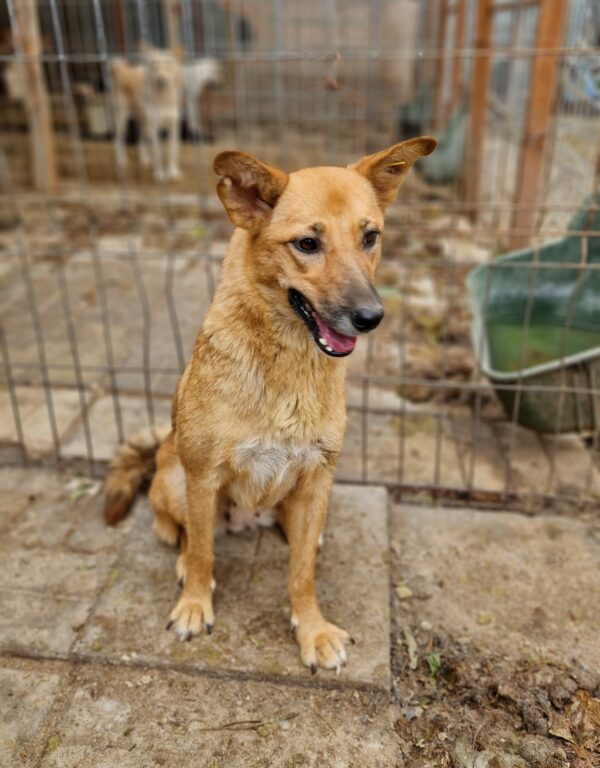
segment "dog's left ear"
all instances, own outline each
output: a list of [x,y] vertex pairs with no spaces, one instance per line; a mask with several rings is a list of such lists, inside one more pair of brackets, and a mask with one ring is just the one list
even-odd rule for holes
[[384,210],[394,199],[400,186],[403,182],[415,161],[421,157],[431,154],[437,146],[437,141],[431,137],[420,137],[401,142],[378,153],[364,157],[349,167],[366,177],[375,190],[380,206]]
[[278,199],[287,185],[288,175],[284,172],[261,162],[247,153],[236,151],[225,151],[216,156],[213,166],[214,171],[221,178],[217,186],[217,191],[230,219],[234,225],[251,230],[255,230],[267,222]]

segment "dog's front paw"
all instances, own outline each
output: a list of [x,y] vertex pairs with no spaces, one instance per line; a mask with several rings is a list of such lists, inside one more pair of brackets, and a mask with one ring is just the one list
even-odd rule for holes
[[189,641],[194,635],[198,635],[204,627],[209,635],[212,631],[214,620],[214,614],[212,604],[212,594],[210,589],[207,594],[200,597],[190,596],[184,592],[170,615],[170,619],[167,625],[167,630],[173,628],[175,632],[182,641]]
[[324,620],[322,616],[302,620],[292,616],[292,626],[296,633],[296,638],[300,646],[300,654],[302,662],[315,674],[318,667],[329,669],[335,669],[338,674],[347,661],[347,656],[345,647],[348,643],[353,642],[347,632]]

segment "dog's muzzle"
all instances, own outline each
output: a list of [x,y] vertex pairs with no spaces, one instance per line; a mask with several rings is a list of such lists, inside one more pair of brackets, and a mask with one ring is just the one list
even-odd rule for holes
[[[384,313],[380,304],[369,307],[360,307],[351,311],[345,310],[331,313],[336,321],[327,321],[313,307],[305,296],[295,289],[290,288],[288,292],[288,301],[298,316],[302,319],[320,350],[326,354],[335,357],[341,357],[349,355],[355,347],[357,335],[374,329],[380,322]],[[346,331],[341,333],[341,327]],[[333,322],[337,327],[333,328]]]

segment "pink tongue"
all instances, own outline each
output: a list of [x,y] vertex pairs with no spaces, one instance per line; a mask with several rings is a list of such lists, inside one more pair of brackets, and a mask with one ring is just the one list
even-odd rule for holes
[[320,336],[333,351],[339,353],[347,353],[352,351],[356,343],[356,337],[352,337],[341,334],[328,326],[315,311],[313,316],[318,326]]

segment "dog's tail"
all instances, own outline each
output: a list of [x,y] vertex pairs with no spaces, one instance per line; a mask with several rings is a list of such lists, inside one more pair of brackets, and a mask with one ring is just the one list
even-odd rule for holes
[[113,526],[119,523],[128,514],[137,493],[142,483],[152,475],[155,469],[155,459],[158,448],[169,433],[171,427],[166,428],[145,429],[119,446],[116,454],[109,467],[104,486],[105,503],[104,516],[107,524]]

